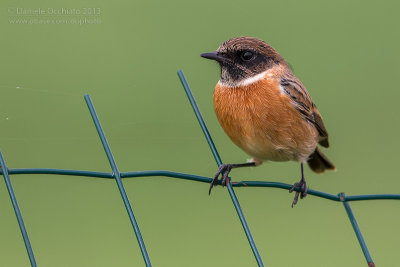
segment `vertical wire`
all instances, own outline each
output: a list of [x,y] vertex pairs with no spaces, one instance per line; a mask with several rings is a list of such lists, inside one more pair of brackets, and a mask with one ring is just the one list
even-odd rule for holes
[[[183,86],[194,111],[197,119],[205,136],[206,139],[214,157],[219,167],[223,163],[216,148],[209,132],[195,100],[192,93],[188,83],[184,75],[182,70],[178,70],[178,75]],[[240,220],[253,253],[259,266],[264,266],[264,264],[259,253],[256,245],[244,215],[237,198],[231,184],[230,179],[227,188]]]
[[350,204],[346,199],[346,195],[344,193],[340,193],[340,200],[342,201],[348,216],[358,240],[364,255],[369,267],[375,267],[375,265],[367,247],[366,243],[364,239],[355,217],[352,211]]
[[20,229],[25,245],[31,265],[32,267],[36,267],[37,266],[30,241],[28,235],[19,207],[17,201],[15,193],[12,186],[8,172],[8,169],[5,163],[5,162],[4,158],[0,150],[0,164],[2,167],[3,176],[6,184],[7,189],[9,193],[12,204],[15,212]]
[[92,102],[88,93],[84,97],[90,112],[100,138],[104,149],[106,153],[110,164],[119,190],[121,195],[129,217],[138,241],[146,266],[152,266],[142,236],[137,222],[135,217],[130,203],[125,190],[121,179],[121,175],[118,169],[107,140],[99,120]]

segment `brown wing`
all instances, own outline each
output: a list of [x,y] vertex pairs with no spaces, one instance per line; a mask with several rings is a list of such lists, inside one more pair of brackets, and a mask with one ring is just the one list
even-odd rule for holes
[[325,127],[321,116],[315,105],[312,101],[310,97],[303,84],[293,75],[289,77],[285,77],[280,80],[280,84],[284,92],[294,101],[296,105],[296,109],[302,114],[303,118],[313,124],[317,130],[319,134],[319,144],[324,147],[329,147],[328,137],[328,133]]

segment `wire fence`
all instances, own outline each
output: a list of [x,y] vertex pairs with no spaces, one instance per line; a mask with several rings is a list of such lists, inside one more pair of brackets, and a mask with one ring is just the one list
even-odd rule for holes
[[[126,178],[135,177],[161,176],[188,180],[207,183],[211,183],[212,178],[190,174],[168,171],[159,170],[128,172],[120,172],[118,168],[103,130],[93,104],[89,95],[85,95],[84,97],[112,170],[112,173],[89,171],[59,169],[37,168],[31,168],[9,169],[6,164],[5,159],[0,150],[0,163],[1,167],[0,172],[3,175],[17,219],[29,258],[32,267],[36,267],[37,265],[32,246],[18,205],[16,196],[11,183],[10,175],[27,174],[45,174],[92,177],[110,179],[115,179],[134,231],[146,266],[152,266],[147,250],[131,205],[126,193],[122,180]],[[387,199],[400,199],[400,194],[382,194],[360,195],[347,196],[343,193],[335,195],[315,190],[309,189],[307,194],[334,201],[341,202],[343,204],[358,240],[363,253],[369,267],[375,266],[350,205],[351,200],[352,201]],[[228,191],[241,223],[255,258],[259,266],[264,266],[263,262],[234,190],[233,187],[271,187],[289,190],[293,185],[278,182],[252,181],[230,182],[230,179],[227,185]],[[178,70],[178,75],[206,139],[213,155],[218,166],[222,165],[222,161],[215,146],[189,86],[182,71]],[[301,189],[296,187],[295,192]]]

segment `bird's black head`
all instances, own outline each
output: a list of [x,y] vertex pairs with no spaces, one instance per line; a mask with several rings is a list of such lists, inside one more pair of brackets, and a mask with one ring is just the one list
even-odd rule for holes
[[202,57],[215,60],[220,63],[221,73],[220,82],[229,86],[235,87],[238,84],[245,79],[250,78],[271,68],[275,65],[285,61],[278,53],[275,49],[263,41],[252,37],[237,37],[222,43],[216,52],[206,53],[201,54]]

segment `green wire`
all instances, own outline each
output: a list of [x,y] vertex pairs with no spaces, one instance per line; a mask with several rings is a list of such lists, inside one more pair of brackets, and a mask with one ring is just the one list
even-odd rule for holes
[[[124,188],[122,183],[122,179],[155,176],[174,178],[201,182],[209,184],[213,179],[209,177],[195,175],[171,171],[159,170],[127,172],[120,172],[118,169],[97,115],[89,95],[85,95],[86,101],[105,151],[111,166],[113,173],[90,171],[61,169],[39,168],[30,168],[8,169],[0,150],[0,172],[4,177],[23,237],[30,261],[32,266],[36,267],[36,264],[29,238],[18,206],[16,197],[10,181],[9,175],[36,174],[79,176],[111,179],[115,179],[116,181],[135,232],[146,266],[151,266],[150,260],[142,237]],[[360,195],[346,196],[343,192],[336,195],[311,189],[308,189],[308,194],[322,198],[343,203],[365,257],[370,267],[375,265],[373,262],[354,215],[348,202],[352,201],[375,200],[383,200],[385,199],[400,200],[400,194],[380,194]],[[254,255],[259,266],[264,266],[261,258],[235,193],[232,187],[268,187],[289,190],[293,185],[278,182],[260,181],[249,181],[229,182],[227,188],[240,220]],[[184,88],[202,130],[218,166],[223,164],[216,148],[184,75],[180,69],[178,75]],[[299,187],[294,190],[299,191]]]

